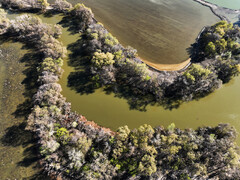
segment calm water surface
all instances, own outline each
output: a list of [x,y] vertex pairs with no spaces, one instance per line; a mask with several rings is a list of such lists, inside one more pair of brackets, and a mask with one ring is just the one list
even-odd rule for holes
[[[180,128],[194,128],[205,125],[216,125],[219,123],[229,123],[234,126],[240,131],[240,109],[239,111],[240,103],[240,96],[239,92],[240,84],[240,78],[236,78],[227,85],[209,96],[197,101],[185,103],[177,109],[171,110],[166,110],[161,107],[152,106],[148,106],[146,112],[142,112],[135,110],[130,110],[127,100],[114,97],[114,94],[107,95],[101,89],[91,94],[81,95],[67,87],[67,80],[70,73],[74,71],[74,69],[65,63],[64,66],[65,73],[60,81],[63,89],[63,94],[72,105],[72,109],[86,116],[89,120],[93,120],[99,124],[115,130],[120,126],[127,124],[130,128],[135,128],[145,123],[150,124],[153,126],[162,125],[166,126],[173,122]],[[101,18],[97,14],[97,5],[91,6],[86,4],[92,8],[97,18]],[[100,12],[104,7],[110,11],[113,7],[105,4],[98,9]],[[71,36],[67,40],[71,38],[74,43],[75,37]],[[166,7],[166,4],[160,4],[160,6]],[[114,24],[105,24],[105,26],[111,26]],[[117,0],[111,3],[114,4],[120,0]],[[122,11],[127,8],[118,8]],[[194,3],[193,10],[195,6],[200,7]],[[115,16],[114,13],[108,18]],[[100,2],[103,3],[108,1],[106,0]],[[116,34],[110,30],[115,36]],[[186,2],[191,3],[191,0]],[[156,8],[159,5],[155,4]],[[96,12],[95,13],[94,7],[96,8]],[[163,12],[160,10],[159,14]],[[90,0],[86,1],[90,3]],[[99,3],[92,0],[93,1],[98,4]],[[105,13],[108,10],[104,10]],[[128,26],[124,27],[128,29]],[[145,45],[144,48],[148,48]],[[171,34],[179,33],[177,32]],[[203,17],[204,15],[199,16]]]
[[25,124],[25,117],[28,113],[25,113],[26,106],[22,106],[26,100],[24,93],[25,93],[25,88],[24,81],[26,77],[23,72],[27,71],[26,63],[20,62],[20,59],[22,59],[27,51],[22,49],[21,51],[22,45],[18,43],[5,43],[0,45],[2,52],[0,55],[0,124],[0,180],[10,180],[27,178],[31,179],[31,178],[35,179],[37,177],[35,175],[40,171],[37,167],[37,163],[36,162],[37,158],[35,153],[36,149],[34,146],[32,137],[31,133],[24,130]]
[[[180,62],[188,57],[185,50],[194,39],[202,27],[207,24],[211,24],[217,20],[207,9],[191,1],[183,0],[181,2],[174,0],[167,4],[162,1],[128,0],[116,0],[112,1],[108,0],[97,1],[93,0],[87,0],[85,4],[91,7],[97,19],[104,23],[111,33],[119,39],[124,45],[128,44],[138,49],[141,57],[151,60],[157,63],[171,63]],[[128,125],[131,129],[146,123],[153,126],[162,125],[167,126],[173,122],[180,128],[195,128],[201,126],[216,125],[219,123],[229,123],[234,126],[240,133],[240,95],[239,91],[240,87],[240,77],[236,78],[227,85],[209,96],[198,101],[185,103],[177,109],[171,110],[165,110],[161,107],[152,106],[148,106],[146,112],[142,112],[135,110],[130,110],[127,100],[114,97],[114,94],[107,95],[100,89],[93,93],[81,95],[72,90],[68,86],[68,77],[70,73],[75,71],[73,67],[68,66],[68,60],[66,57],[64,65],[65,72],[60,82],[63,89],[63,94],[72,105],[72,109],[103,126],[116,130],[119,126]],[[24,85],[19,82],[24,82],[25,76],[23,73],[26,68],[24,63],[17,63],[25,51],[20,51],[21,45],[14,43],[3,45],[12,47],[15,49],[14,53],[10,54],[11,66],[6,64],[6,58],[0,58],[0,91],[1,95],[0,104],[0,173],[0,179],[14,179],[31,178],[36,179],[39,169],[35,169],[35,165],[36,158],[33,154],[34,147],[32,147],[31,135],[24,131],[24,113],[20,116],[16,116],[16,110],[21,110],[20,105],[24,103],[26,99],[23,94],[25,91]],[[71,35],[65,28],[60,39],[66,47],[78,39],[78,35]],[[40,16],[44,22],[51,23],[56,23],[61,20],[61,16],[55,16],[51,18],[47,18]],[[10,89],[5,94],[3,84],[7,78],[11,83]],[[2,97],[7,94],[7,99]],[[10,18],[15,15],[9,15]]]
[[[173,122],[180,128],[196,128],[200,126],[213,126],[222,123],[229,123],[235,127],[240,133],[240,96],[239,92],[240,84],[240,77],[236,78],[228,84],[209,96],[197,101],[185,103],[177,109],[171,110],[166,110],[161,107],[152,106],[148,106],[146,112],[142,112],[135,110],[130,110],[127,100],[114,97],[114,94],[106,95],[105,92],[100,89],[91,94],[80,95],[68,87],[68,79],[70,72],[74,72],[74,68],[67,65],[68,60],[66,59],[64,66],[65,73],[60,81],[63,89],[63,94],[72,105],[72,109],[86,116],[88,120],[92,120],[103,126],[105,126],[115,130],[120,126],[127,125],[131,128],[135,128],[145,123],[150,124],[153,126],[162,125],[167,126]],[[69,36],[69,32],[65,31],[62,37],[63,42],[66,46],[70,43],[76,41],[76,36]]]
[[219,5],[220,6],[232,9],[236,9],[236,10],[240,9],[240,1],[238,0],[205,0],[208,2]]
[[137,49],[141,58],[157,64],[172,64],[182,62],[189,58],[186,50],[195,40],[200,30],[206,25],[210,25],[219,20],[216,16],[214,16],[208,8],[190,0],[113,0],[68,0],[73,3],[80,2],[91,8],[95,15],[96,19],[103,23],[108,30],[124,45],[129,45]]

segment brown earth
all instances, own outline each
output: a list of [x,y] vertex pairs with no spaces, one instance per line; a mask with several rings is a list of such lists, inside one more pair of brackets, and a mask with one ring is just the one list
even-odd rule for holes
[[158,64],[150,62],[146,60],[142,59],[140,59],[148,65],[148,66],[152,67],[157,70],[162,71],[178,71],[183,69],[190,63],[191,59],[190,57],[189,59],[188,59],[185,61],[181,63],[177,64]]

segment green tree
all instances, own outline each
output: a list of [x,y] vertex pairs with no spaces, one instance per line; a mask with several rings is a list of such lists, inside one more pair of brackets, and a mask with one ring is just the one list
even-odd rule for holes
[[195,81],[201,78],[205,78],[206,79],[209,75],[209,74],[213,73],[208,69],[204,68],[200,65],[198,64],[193,64],[190,68],[190,69],[185,72],[184,75],[186,78],[192,81]]
[[106,66],[113,65],[115,61],[113,60],[114,56],[113,54],[108,52],[106,53],[99,52],[95,52],[91,61],[94,66],[98,68],[103,68],[101,67]]
[[205,48],[207,54],[211,56],[214,56],[216,53],[216,47],[214,43],[213,42],[209,42]]

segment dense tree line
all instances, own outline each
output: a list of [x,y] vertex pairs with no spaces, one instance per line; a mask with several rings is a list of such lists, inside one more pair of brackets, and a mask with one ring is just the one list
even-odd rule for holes
[[8,8],[15,9],[22,11],[29,10],[38,10],[45,11],[48,5],[49,6],[48,2],[46,1],[48,0],[1,0],[1,4],[6,7]]
[[[39,76],[39,88],[33,99],[34,106],[28,120],[28,129],[36,133],[39,138],[40,152],[45,170],[52,176],[64,179],[174,179],[238,179],[240,175],[240,160],[238,147],[234,142],[236,135],[235,129],[227,125],[221,124],[216,127],[205,127],[194,130],[190,129],[180,130],[172,124],[167,128],[159,127],[153,128],[149,125],[143,125],[136,129],[130,130],[127,126],[121,127],[115,132],[97,125],[93,122],[88,121],[82,116],[71,111],[71,106],[61,94],[61,87],[57,82],[61,75],[62,58],[66,55],[65,49],[57,39],[61,33],[60,27],[52,26],[43,23],[36,17],[28,15],[21,15],[14,20],[10,21],[3,15],[0,22],[0,34],[11,37],[25,44],[31,45],[33,49],[39,51],[42,55],[42,60],[39,64],[38,70]],[[116,39],[101,24],[94,22],[93,15],[86,17],[91,11],[82,5],[69,9],[69,16],[81,17],[81,21],[88,19],[80,25],[86,45],[85,50],[90,56],[91,72],[103,84],[125,83],[136,90],[136,94],[153,93],[159,100],[164,96],[171,98],[177,95],[177,99],[190,99],[212,91],[221,84],[218,72],[216,67],[209,67],[212,62],[219,61],[218,59],[208,59],[192,66],[184,72],[163,73],[157,73],[150,70],[137,58],[135,49],[129,48],[123,48]],[[66,12],[66,8],[58,8],[58,11]],[[223,63],[227,63],[229,59],[223,59]],[[223,78],[229,74],[222,74]],[[163,86],[170,89],[165,90]]]
[[[237,40],[239,36],[240,32],[239,28],[223,21],[205,29],[198,40],[192,47],[191,51],[192,55],[192,61],[195,65],[182,72],[157,72],[149,68],[138,58],[137,51],[130,47],[124,48],[115,37],[105,29],[104,25],[96,21],[91,9],[87,8],[82,4],[76,4],[73,8],[69,8],[68,13],[64,12],[69,19],[75,19],[74,24],[77,32],[81,32],[82,48],[83,53],[89,61],[89,71],[91,74],[93,83],[96,83],[96,87],[103,86],[112,87],[115,93],[121,93],[123,87],[127,87],[124,89],[131,89],[131,94],[136,97],[151,96],[152,102],[164,105],[168,108],[172,108],[179,105],[182,101],[189,101],[206,95],[221,87],[222,83],[226,83],[234,76],[239,75],[239,52],[240,46]],[[204,72],[210,72],[206,75]],[[215,49],[215,52],[210,51]]]

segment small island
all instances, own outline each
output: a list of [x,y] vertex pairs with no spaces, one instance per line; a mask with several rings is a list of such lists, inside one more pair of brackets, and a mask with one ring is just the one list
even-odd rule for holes
[[89,74],[89,81],[92,89],[102,87],[117,94],[131,94],[133,105],[140,98],[148,97],[148,102],[138,104],[140,110],[144,110],[146,104],[156,103],[170,109],[178,106],[183,102],[204,97],[240,73],[239,64],[240,45],[238,41],[240,37],[240,28],[226,21],[221,21],[209,27],[205,27],[193,45],[189,49],[191,60],[191,66],[178,71],[160,71],[146,65],[138,56],[136,50],[130,47],[124,48],[113,35],[106,30],[103,25],[96,20],[91,10],[82,4],[77,4],[73,6],[65,0],[58,0],[51,5],[45,0],[32,1],[28,0],[2,0],[2,7],[13,11],[30,13],[21,15],[10,21],[2,9],[0,16],[0,31],[1,37],[8,38],[22,43],[40,54],[41,60],[38,64],[38,88],[32,99],[32,111],[28,118],[27,129],[33,132],[38,139],[41,165],[52,179],[179,179],[238,179],[240,175],[240,159],[239,148],[235,143],[236,133],[235,129],[225,124],[220,124],[215,127],[202,127],[195,130],[190,129],[180,130],[173,124],[166,128],[160,126],[155,128],[145,124],[136,129],[131,130],[126,126],[121,127],[115,132],[107,128],[102,127],[93,122],[89,121],[83,116],[71,111],[71,105],[61,94],[61,86],[57,83],[63,72],[63,59],[66,55],[66,49],[58,39],[61,34],[61,26],[45,24],[37,17],[30,14],[34,12],[43,13],[62,13],[68,24],[80,37],[78,41],[81,51],[79,55],[82,60],[86,61],[86,70]]

